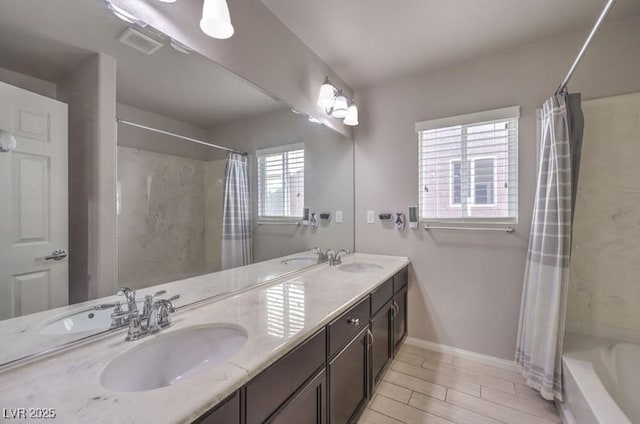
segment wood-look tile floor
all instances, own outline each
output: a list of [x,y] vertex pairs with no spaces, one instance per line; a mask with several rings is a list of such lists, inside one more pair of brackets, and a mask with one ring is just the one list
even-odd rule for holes
[[405,344],[387,372],[358,424],[544,424],[561,423],[554,404],[543,399],[534,391],[526,386],[522,377],[517,373],[473,361],[436,352]]

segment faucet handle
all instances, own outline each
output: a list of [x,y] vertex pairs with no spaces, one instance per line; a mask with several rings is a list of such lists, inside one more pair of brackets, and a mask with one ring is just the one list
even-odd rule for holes
[[348,255],[352,252],[346,249],[338,249],[340,250],[330,252],[329,255],[330,266],[340,265],[342,262],[341,258],[346,255]]
[[[154,299],[157,297],[167,293],[166,290],[161,290],[151,295],[152,294],[145,295],[143,307],[143,311],[142,316],[145,317],[149,317],[154,306]],[[176,299],[180,297],[180,295],[176,295],[169,299],[171,301]]]
[[[148,331],[152,333],[168,327],[172,325],[171,314],[176,311],[175,307],[171,300],[163,299],[159,299],[154,302],[148,321]],[[170,298],[174,300],[180,297],[177,295]]]
[[93,309],[96,310],[102,310],[116,308],[120,308],[121,303],[118,300],[118,302],[99,304],[94,306]]
[[339,259],[343,257],[344,256],[351,254],[351,252],[347,249],[341,249],[336,252],[335,251],[335,255],[336,259]]

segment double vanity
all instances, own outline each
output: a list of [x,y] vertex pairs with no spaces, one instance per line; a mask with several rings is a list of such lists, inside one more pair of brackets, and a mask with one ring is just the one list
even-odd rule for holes
[[125,341],[126,329],[105,333],[41,358],[8,367],[0,373],[0,391],[4,408],[53,408],[59,422],[149,422],[186,423],[190,422],[235,424],[272,423],[347,423],[356,421],[407,333],[407,258],[355,253],[344,257],[342,264],[322,264],[228,296],[182,308],[172,316],[173,326],[135,341]]

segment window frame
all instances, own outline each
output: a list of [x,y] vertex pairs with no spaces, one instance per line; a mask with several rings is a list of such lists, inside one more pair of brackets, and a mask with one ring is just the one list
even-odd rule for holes
[[257,189],[256,198],[258,205],[257,212],[256,212],[258,220],[262,221],[285,222],[295,222],[299,221],[303,218],[304,208],[303,204],[300,216],[274,215],[261,215],[261,211],[265,210],[264,198],[265,186],[265,171],[263,157],[272,155],[285,154],[290,152],[302,150],[304,155],[303,170],[303,183],[302,192],[304,197],[306,181],[306,151],[304,142],[293,143],[269,148],[259,149],[255,151],[256,161],[256,183]]
[[[427,224],[458,224],[471,223],[480,225],[503,224],[518,224],[520,213],[520,171],[519,167],[520,121],[520,106],[512,106],[503,108],[460,115],[418,122],[415,123],[418,153],[417,157],[418,173],[418,194],[419,222]],[[468,216],[454,217],[424,217],[422,213],[423,201],[423,174],[421,152],[421,132],[431,130],[459,126],[469,126],[500,120],[508,121],[515,120],[515,145],[507,149],[506,163],[508,167],[515,166],[515,172],[507,174],[508,187],[513,188],[516,183],[514,192],[516,197],[514,201],[508,200],[506,204],[509,209],[509,216],[499,217]],[[469,184],[469,191],[472,191],[474,204],[466,204],[474,208],[494,208],[498,206],[498,175],[495,170],[498,160],[497,156],[488,154],[470,160],[493,158],[494,162],[493,204],[488,205],[475,204],[475,184]],[[453,197],[453,162],[460,161],[462,164],[462,158],[450,159],[449,168],[449,208],[462,208],[463,202],[456,204],[452,203]],[[508,124],[506,128],[508,132],[512,127]],[[461,192],[466,191],[461,186]],[[461,152],[463,157],[467,155]],[[507,144],[512,142],[508,139]],[[475,176],[471,177],[475,180]]]

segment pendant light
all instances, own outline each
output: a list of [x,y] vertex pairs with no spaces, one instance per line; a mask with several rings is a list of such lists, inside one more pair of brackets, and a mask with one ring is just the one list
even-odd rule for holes
[[200,22],[200,29],[206,34],[211,37],[219,39],[229,39],[234,33],[234,28],[231,22],[229,9],[226,0],[204,0],[202,18]]

